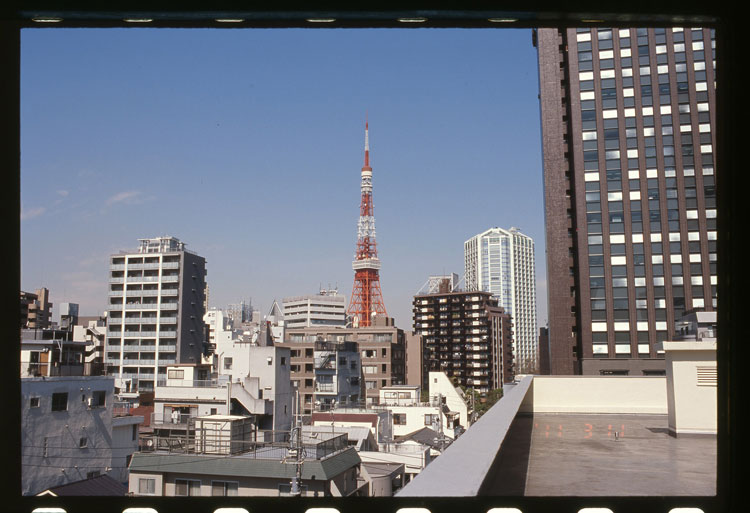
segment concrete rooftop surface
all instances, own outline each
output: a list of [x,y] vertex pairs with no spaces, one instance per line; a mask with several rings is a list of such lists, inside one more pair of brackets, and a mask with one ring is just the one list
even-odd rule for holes
[[495,466],[496,470],[483,485],[481,495],[568,496],[711,496],[716,495],[716,470],[717,446],[715,437],[673,437],[668,434],[668,419],[666,415],[619,414],[572,414],[537,413],[515,417]]

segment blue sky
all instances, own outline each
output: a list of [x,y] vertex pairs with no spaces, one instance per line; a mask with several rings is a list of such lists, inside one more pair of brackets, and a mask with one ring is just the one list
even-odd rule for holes
[[174,235],[207,259],[210,305],[220,307],[247,297],[264,312],[275,298],[312,293],[331,284],[348,297],[351,293],[366,112],[369,118],[375,213],[383,295],[388,312],[405,330],[411,327],[411,299],[431,274],[463,273],[463,241],[488,228],[518,226],[535,240],[539,325],[547,321],[541,152],[536,57],[529,30],[395,29],[158,30],[157,29],[27,29],[22,32],[21,69],[21,175],[22,289],[50,288],[52,302],[79,302],[83,316],[105,311],[109,254],[136,247],[137,238]]

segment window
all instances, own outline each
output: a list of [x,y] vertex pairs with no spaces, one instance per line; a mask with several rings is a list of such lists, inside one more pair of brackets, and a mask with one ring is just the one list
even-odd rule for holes
[[91,402],[91,408],[102,407],[106,406],[106,391],[94,391],[92,395]]
[[30,408],[36,408],[40,406],[40,398],[38,397],[31,397],[30,400]]
[[225,357],[224,360],[224,369],[226,370],[230,370],[232,369],[233,359],[232,357]]
[[66,393],[52,393],[52,400],[51,411],[67,411],[68,394]]
[[184,379],[184,370],[169,370],[168,373],[168,379]]
[[238,482],[212,481],[212,496],[238,496]]
[[393,416],[393,421],[394,425],[406,425],[406,414],[404,413],[394,413]]
[[137,439],[138,431],[138,424],[133,424],[132,427],[131,436],[131,440],[135,441]]
[[144,495],[155,495],[155,479],[149,478],[139,478],[138,489],[138,493]]
[[86,448],[88,445],[87,437],[81,437],[79,440],[79,448]]
[[425,414],[424,417],[424,425],[427,426],[431,426],[435,423],[439,422],[438,415],[436,414]]
[[195,480],[175,479],[175,496],[200,496],[200,481]]

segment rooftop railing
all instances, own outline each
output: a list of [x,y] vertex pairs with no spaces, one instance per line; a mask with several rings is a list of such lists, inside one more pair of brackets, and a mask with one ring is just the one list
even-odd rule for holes
[[[172,436],[149,435],[141,436],[139,443],[139,450],[143,452],[155,452],[203,454],[233,454],[254,459],[283,460],[288,456],[290,433],[286,431],[258,431],[254,439],[246,440],[233,440],[216,435],[209,437],[196,436],[194,418],[187,418],[181,425],[188,427],[184,435]],[[348,448],[348,437],[346,433],[324,440],[318,440],[306,435],[302,440],[302,447],[305,459],[322,459]]]

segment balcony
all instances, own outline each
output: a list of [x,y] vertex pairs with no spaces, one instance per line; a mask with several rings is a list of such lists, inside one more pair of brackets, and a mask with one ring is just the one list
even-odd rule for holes
[[315,388],[316,393],[330,393],[334,394],[337,392],[336,387],[334,383],[316,383]]
[[159,320],[160,324],[176,324],[177,322],[177,318],[175,317],[161,317]]
[[[179,269],[179,262],[163,262],[162,265],[162,269]],[[158,263],[157,266],[158,268]]]
[[164,287],[161,291],[161,295],[164,296],[177,296],[179,292],[180,291],[176,288],[164,289]]
[[132,297],[151,297],[158,296],[159,292],[158,290],[154,290],[148,289],[150,290],[127,290],[127,296]]
[[[178,306],[178,303],[174,302],[169,302],[171,303],[162,303],[158,305],[158,309],[165,310],[177,310]],[[156,308],[157,306],[155,303],[154,308]]]
[[175,283],[179,281],[179,275],[162,275],[161,280],[162,283]]
[[[177,331],[171,330],[167,330],[163,331],[158,331],[159,337],[168,338],[172,338],[177,336]],[[156,336],[156,332],[152,332],[155,334]]]
[[158,308],[158,303],[129,303],[125,305],[125,310],[149,310]]
[[158,345],[157,348],[159,352],[175,352],[176,350],[176,345]]
[[158,276],[127,276],[127,283],[151,283],[160,281]]

